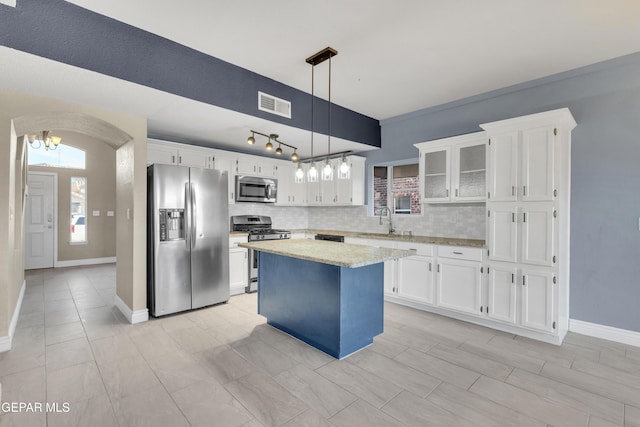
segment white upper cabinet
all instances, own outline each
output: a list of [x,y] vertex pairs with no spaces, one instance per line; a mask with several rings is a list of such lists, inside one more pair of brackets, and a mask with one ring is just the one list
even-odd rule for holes
[[489,139],[488,156],[488,200],[494,202],[519,201],[552,201],[556,197],[554,159],[555,146],[555,135],[557,128],[553,125],[548,125],[515,131],[509,131],[492,135]]
[[518,214],[518,210],[516,206],[510,205],[492,205],[488,210],[487,242],[489,249],[489,259],[494,261],[511,262],[515,263],[518,259],[519,237],[517,220]]
[[156,164],[177,164],[178,158],[178,150],[175,146],[162,142],[154,142],[151,140],[147,140],[147,165]]
[[545,266],[552,266],[556,261],[556,257],[554,254],[556,246],[554,241],[555,231],[554,206],[547,203],[534,203],[525,204],[520,208],[522,213],[521,217],[522,221],[521,227],[522,245],[522,249],[520,261],[525,264],[529,264]]
[[307,187],[306,186],[306,175],[303,170],[302,176],[298,176],[296,173],[298,165],[291,162],[283,161],[278,166],[278,173],[277,177],[278,183],[276,204],[283,206],[304,206],[306,202]]
[[351,206],[364,204],[365,184],[365,157],[345,156],[347,168],[343,168],[343,158],[330,159],[331,174],[326,177],[323,173],[325,161],[316,162],[318,172],[315,180],[309,179],[307,163],[300,165],[303,171],[302,178],[295,173],[299,164],[289,161],[262,157],[157,140],[147,140],[147,164],[159,163],[181,165],[193,167],[214,168],[229,172],[228,203],[235,204],[235,176],[240,175],[257,176],[276,179],[278,183],[277,204],[283,206]]
[[235,158],[230,157],[228,152],[217,150],[216,149],[215,168],[222,171],[226,171],[228,174],[228,204],[235,204]]
[[203,168],[213,169],[215,164],[215,156],[212,149],[197,147],[190,147],[180,147],[178,151],[178,164],[185,166]]
[[236,159],[236,175],[245,175],[265,177],[273,178],[277,178],[277,166],[275,162],[268,158],[248,155],[238,155]]
[[493,136],[489,140],[487,158],[487,163],[489,170],[487,177],[488,193],[488,201],[517,201],[517,196],[519,155],[518,132],[509,132]]
[[479,141],[475,139],[471,141],[463,143],[458,143],[453,145],[452,178],[451,186],[454,200],[462,202],[467,201],[484,201],[486,188],[486,143],[484,135]]
[[147,139],[147,165],[156,163],[161,164],[169,164],[213,169],[215,160],[215,150],[207,148],[174,143],[159,140]]
[[420,176],[423,178],[422,193],[422,198],[423,202],[446,202],[450,201],[450,192],[451,172],[450,167],[451,163],[450,158],[450,147],[444,148],[436,148],[424,151],[421,157],[421,165],[423,165],[423,172]]
[[329,174],[325,174],[325,161],[316,162],[317,173],[315,178],[310,177],[308,173],[309,165],[305,163],[300,165],[303,172],[300,178],[297,173],[297,163],[278,171],[278,191],[280,196],[277,203],[281,205],[304,206],[341,206],[360,205],[364,204],[364,186],[365,158],[357,156],[346,156],[346,168],[342,168],[342,158],[331,159],[329,163],[331,168]]
[[344,167],[342,158],[333,159],[334,177],[334,196],[335,194],[334,204],[339,205],[364,205],[364,191],[365,185],[364,181],[365,165],[365,158],[357,156],[346,156],[344,164],[348,165]]
[[420,175],[421,199],[423,203],[480,202],[485,200],[486,184],[486,137],[484,132],[478,132],[459,136],[415,144],[420,153]]

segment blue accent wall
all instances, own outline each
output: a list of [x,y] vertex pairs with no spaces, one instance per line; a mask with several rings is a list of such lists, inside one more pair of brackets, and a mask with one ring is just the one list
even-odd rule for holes
[[478,124],[565,107],[569,108],[578,123],[572,133],[571,182],[571,259],[570,318],[640,332],[640,232],[639,228],[640,206],[640,54],[634,54],[558,75],[382,121],[382,149],[366,153],[368,166],[376,163],[418,158],[414,143],[482,130]]
[[[306,130],[311,130],[311,98],[309,94],[167,39],[61,0],[19,0],[16,8],[0,5],[0,44],[18,50],[202,102]],[[380,147],[380,128],[377,120],[332,103],[332,117],[331,132],[333,136],[377,147]],[[258,90],[292,102],[292,119],[286,118],[260,111],[257,107]],[[316,97],[314,108],[314,131],[326,134],[328,129],[328,101]]]

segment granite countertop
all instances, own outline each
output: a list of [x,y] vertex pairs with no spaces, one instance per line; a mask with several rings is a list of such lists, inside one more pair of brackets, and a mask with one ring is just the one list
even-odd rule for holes
[[369,246],[308,239],[285,239],[243,243],[239,243],[238,246],[285,256],[338,266],[354,268],[379,263],[385,261],[414,255],[417,251],[373,247]]
[[320,234],[337,235],[348,237],[400,241],[422,243],[444,245],[474,247],[485,247],[485,240],[438,237],[414,235],[387,234],[331,230],[304,229],[302,230],[291,230],[292,233]]
[[249,233],[248,232],[236,231],[230,231],[229,234],[230,237],[235,237],[248,236]]

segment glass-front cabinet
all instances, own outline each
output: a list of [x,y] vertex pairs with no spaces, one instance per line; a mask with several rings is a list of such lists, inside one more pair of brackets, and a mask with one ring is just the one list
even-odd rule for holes
[[482,202],[486,200],[486,139],[484,131],[475,133],[415,144],[420,153],[421,203]]
[[424,165],[423,170],[423,201],[448,201],[450,196],[450,159],[450,148],[444,148],[433,151],[425,151],[421,157]]
[[485,143],[478,144],[475,142],[454,146],[454,157],[457,157],[458,162],[453,165],[457,166],[454,171],[454,197],[461,201],[484,200],[486,192],[486,147]]

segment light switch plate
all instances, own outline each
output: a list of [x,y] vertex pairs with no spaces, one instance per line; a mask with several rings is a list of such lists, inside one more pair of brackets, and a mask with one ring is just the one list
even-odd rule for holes
[[107,216],[109,217],[113,217],[114,215],[114,211],[107,211]]
[[92,213],[93,216],[95,217],[99,217],[100,215],[100,211],[98,210],[94,210]]

